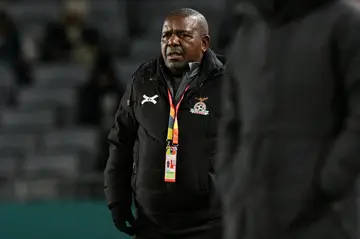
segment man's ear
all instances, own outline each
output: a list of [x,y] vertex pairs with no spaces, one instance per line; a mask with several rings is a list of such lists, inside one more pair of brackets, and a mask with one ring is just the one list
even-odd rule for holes
[[205,35],[204,37],[203,35],[202,42],[202,51],[205,52],[206,52],[209,47],[210,43],[210,37],[209,35]]

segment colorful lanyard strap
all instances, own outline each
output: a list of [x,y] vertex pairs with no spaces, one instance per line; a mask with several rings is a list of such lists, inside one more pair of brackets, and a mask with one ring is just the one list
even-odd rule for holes
[[168,91],[168,95],[170,107],[170,112],[168,125],[167,142],[171,144],[172,145],[178,145],[179,129],[177,116],[180,105],[184,97],[186,91],[188,90],[189,86],[189,84],[185,89],[176,105],[176,107],[173,103],[173,99],[169,88]]

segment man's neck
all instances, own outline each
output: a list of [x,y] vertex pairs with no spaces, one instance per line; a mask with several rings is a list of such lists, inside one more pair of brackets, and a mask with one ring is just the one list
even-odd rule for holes
[[201,62],[189,62],[186,66],[180,69],[175,69],[171,70],[169,69],[170,76],[173,77],[183,77],[184,74],[190,71],[192,71],[198,67],[200,63]]
[[175,69],[169,70],[171,78],[172,77],[182,77],[184,74],[185,73],[189,71],[190,69],[189,67],[185,67],[180,69]]

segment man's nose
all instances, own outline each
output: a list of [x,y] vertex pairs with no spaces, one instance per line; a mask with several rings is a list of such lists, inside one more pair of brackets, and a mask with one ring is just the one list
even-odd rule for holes
[[172,46],[176,46],[181,44],[180,43],[178,36],[175,35],[177,34],[174,34],[169,38],[168,45]]

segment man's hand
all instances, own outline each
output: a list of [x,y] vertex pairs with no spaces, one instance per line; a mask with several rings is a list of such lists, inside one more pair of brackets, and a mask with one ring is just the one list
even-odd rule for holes
[[116,206],[111,208],[112,219],[113,219],[114,224],[118,230],[122,232],[131,236],[135,236],[135,226],[134,228],[135,223],[135,219],[133,215],[130,207],[128,207]]

